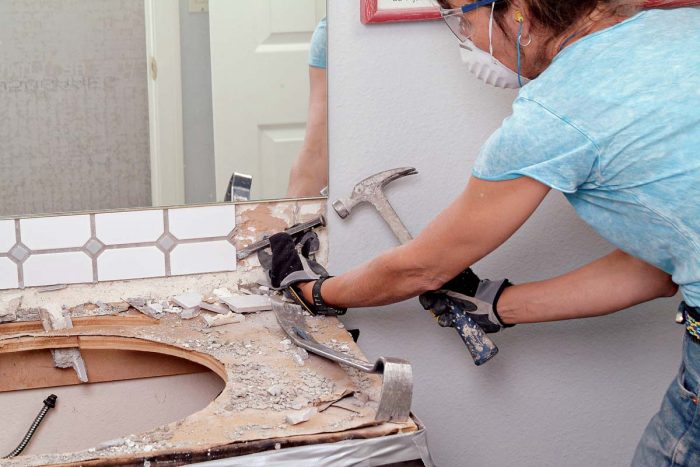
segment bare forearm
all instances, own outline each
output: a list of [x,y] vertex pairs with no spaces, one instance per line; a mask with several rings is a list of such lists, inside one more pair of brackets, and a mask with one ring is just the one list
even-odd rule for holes
[[[444,210],[411,242],[389,251],[375,259],[341,276],[325,281],[321,295],[327,303],[341,307],[361,307],[374,306],[397,302],[440,287],[458,273],[495,249],[523,223],[547,193],[548,188],[530,179],[523,178],[506,182],[488,182],[472,179],[467,188],[451,205]],[[304,290],[306,299],[311,297],[310,290]],[[494,211],[502,214],[494,217]]]
[[290,175],[287,196],[292,197],[318,196],[323,188],[328,185],[328,136],[326,70],[318,68],[310,67],[309,73],[310,81],[310,96],[306,135],[303,146],[292,168]]
[[389,251],[374,259],[338,277],[332,278],[324,283],[322,293],[325,300],[332,305],[351,308],[360,307],[378,306],[398,302],[413,297],[430,289],[432,282],[430,278],[430,272],[425,270],[420,264],[410,260],[410,253],[411,245],[407,244]]
[[666,273],[648,264],[621,251],[616,251],[577,270],[548,280],[513,286],[506,289],[498,302],[498,311],[503,321],[509,324],[541,322],[598,316],[608,314],[655,298],[674,295],[677,288]]
[[326,148],[316,148],[305,145],[294,164],[290,173],[287,195],[290,198],[316,196],[320,195],[323,188],[327,186],[328,182],[328,160]]

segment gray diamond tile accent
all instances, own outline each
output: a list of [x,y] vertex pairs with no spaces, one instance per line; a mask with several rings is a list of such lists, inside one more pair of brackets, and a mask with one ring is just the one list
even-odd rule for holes
[[177,244],[177,240],[172,234],[166,233],[157,240],[156,244],[161,250],[165,252],[170,252]]
[[84,245],[83,249],[87,251],[91,256],[97,256],[106,246],[100,241],[94,238],[92,238]]
[[12,259],[19,263],[23,263],[31,254],[31,251],[27,247],[20,243],[18,243],[9,251],[8,256]]

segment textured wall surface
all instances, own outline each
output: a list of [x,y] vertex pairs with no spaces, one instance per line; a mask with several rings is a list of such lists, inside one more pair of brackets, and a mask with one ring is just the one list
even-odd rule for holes
[[[679,365],[682,329],[673,322],[677,300],[659,300],[604,318],[535,325],[522,325],[495,336],[501,354],[481,369],[474,366],[456,332],[439,328],[415,300],[385,308],[349,311],[345,324],[361,329],[360,345],[369,357],[381,355],[404,357],[413,362],[416,380],[414,410],[427,425],[432,453],[439,466],[554,466],[629,465],[635,445]],[[329,68],[330,115],[331,200],[348,195],[354,183],[377,171],[400,166],[415,166],[421,174],[392,184],[388,190],[390,199],[413,234],[418,232],[465,187],[478,147],[509,113],[514,93],[486,87],[471,77],[461,63],[452,35],[441,22],[361,26],[357,2],[329,2],[330,63]],[[552,193],[527,224],[506,244],[474,268],[484,277],[508,277],[516,283],[546,278],[585,264],[613,249],[577,218],[560,193]],[[397,244],[389,230],[369,207],[361,207],[346,222],[329,213],[331,244],[330,272],[338,274]]]
[[0,0],[0,155],[0,216],[146,206],[150,204],[150,187],[145,35],[143,2],[130,0]]

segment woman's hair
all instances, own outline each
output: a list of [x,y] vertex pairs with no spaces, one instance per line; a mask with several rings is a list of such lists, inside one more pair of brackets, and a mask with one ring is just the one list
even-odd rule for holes
[[[629,15],[642,7],[642,0],[521,0],[528,5],[530,19],[536,29],[552,38],[557,37],[600,7],[612,15]],[[500,0],[494,4],[494,18],[498,25],[505,31],[504,22],[509,19],[504,17],[512,0]]]

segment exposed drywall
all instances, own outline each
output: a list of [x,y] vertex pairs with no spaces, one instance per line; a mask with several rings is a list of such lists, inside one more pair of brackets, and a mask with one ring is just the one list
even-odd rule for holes
[[[349,310],[345,323],[362,330],[360,345],[369,356],[388,355],[411,359],[416,379],[414,411],[426,424],[433,456],[439,466],[557,466],[628,465],[643,428],[656,409],[679,364],[682,328],[674,323],[676,300],[660,300],[605,318],[538,325],[523,325],[494,336],[501,353],[484,367],[476,368],[454,330],[441,329],[415,300],[381,309]],[[508,114],[514,93],[490,88],[473,79],[460,62],[454,38],[441,22],[362,26],[357,2],[329,2],[330,183],[332,200],[348,195],[354,184],[370,174],[393,167],[415,166],[421,174],[394,183],[388,188],[389,198],[411,231],[417,233],[465,187],[478,147]],[[549,277],[586,263],[613,249],[577,218],[561,195],[554,192],[516,236],[474,269],[484,277],[505,276],[517,283]],[[331,251],[330,272],[338,274],[397,244],[388,228],[369,207],[361,207],[346,222],[329,213]]]
[[118,0],[79,0],[43,1],[0,0],[0,158],[0,216],[146,206],[150,204],[150,176],[144,11],[143,2]]

